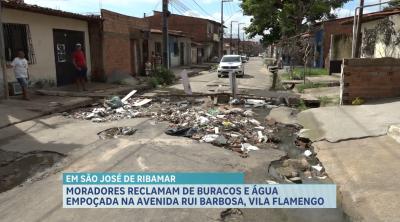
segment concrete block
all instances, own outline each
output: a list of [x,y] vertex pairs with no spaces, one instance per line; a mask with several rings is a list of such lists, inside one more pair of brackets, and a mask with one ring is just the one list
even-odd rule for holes
[[388,131],[388,135],[394,139],[399,143],[400,143],[400,125],[394,125],[390,126]]

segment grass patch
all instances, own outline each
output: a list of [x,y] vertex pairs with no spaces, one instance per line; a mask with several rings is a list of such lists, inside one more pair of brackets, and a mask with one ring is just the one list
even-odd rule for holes
[[[291,73],[286,73],[282,74],[282,79],[287,80],[299,80],[303,79],[304,73],[304,68],[296,67],[298,68],[294,68],[292,77],[290,74]],[[328,70],[321,68],[307,68],[306,73],[306,77],[320,76],[329,75]]]
[[309,109],[306,105],[304,101],[305,100],[300,100],[300,102],[298,106],[297,107],[300,111],[304,111],[308,109]]
[[328,84],[320,83],[315,83],[307,82],[309,83],[301,84],[296,85],[296,87],[299,93],[304,93],[304,90],[307,89],[313,88],[328,87]]

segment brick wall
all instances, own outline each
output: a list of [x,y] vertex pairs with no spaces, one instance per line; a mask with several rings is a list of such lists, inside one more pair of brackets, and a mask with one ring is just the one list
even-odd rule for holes
[[[171,15],[168,20],[168,25],[169,29],[181,31],[191,36],[195,42],[203,42],[212,41],[212,36],[207,36],[207,28],[208,20],[187,16],[175,15]],[[151,28],[156,29],[162,29],[162,13],[158,12],[154,12],[154,15],[147,18],[150,23]],[[219,29],[215,22],[214,29]]]
[[378,59],[345,59],[342,72],[341,95],[342,104],[350,104],[355,98],[359,97],[366,100],[371,99],[391,98],[396,97],[400,97],[400,59],[388,58],[380,58]]
[[145,19],[132,17],[123,15],[102,9],[103,27],[103,57],[104,71],[106,75],[124,74],[135,75],[134,64],[133,66],[135,60],[133,52],[133,39],[141,38],[140,31],[143,30],[149,30],[149,22]]

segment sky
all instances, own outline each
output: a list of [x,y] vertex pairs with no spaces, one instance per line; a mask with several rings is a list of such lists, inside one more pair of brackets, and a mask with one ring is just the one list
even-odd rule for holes
[[[87,14],[99,14],[100,8],[111,10],[119,13],[137,17],[143,17],[145,13],[150,16],[154,10],[161,10],[162,4],[161,5],[162,0],[25,0],[26,3],[31,4],[78,13]],[[201,17],[213,20],[220,21],[221,15],[221,0],[170,0],[170,11],[175,14],[182,14],[192,16]],[[235,29],[232,34],[237,35],[237,23],[243,23],[243,26],[249,25],[251,17],[242,15],[239,0],[231,0],[233,1],[224,3],[224,18],[226,27],[230,27],[231,20],[235,22]],[[335,10],[339,17],[344,17],[354,15],[354,10],[359,3],[359,0],[353,0],[345,5],[342,9]],[[371,4],[380,2],[380,0],[365,0],[365,4]],[[366,10],[366,12],[371,12],[379,10],[379,7],[374,7]],[[226,32],[230,32],[229,28]]]

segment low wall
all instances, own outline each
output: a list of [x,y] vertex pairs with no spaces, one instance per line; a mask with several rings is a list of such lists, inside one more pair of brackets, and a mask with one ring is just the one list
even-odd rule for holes
[[368,59],[344,59],[342,69],[341,92],[341,103],[345,105],[353,103],[351,102],[358,97],[365,100],[374,99],[389,98],[400,97],[400,59],[388,58]]

